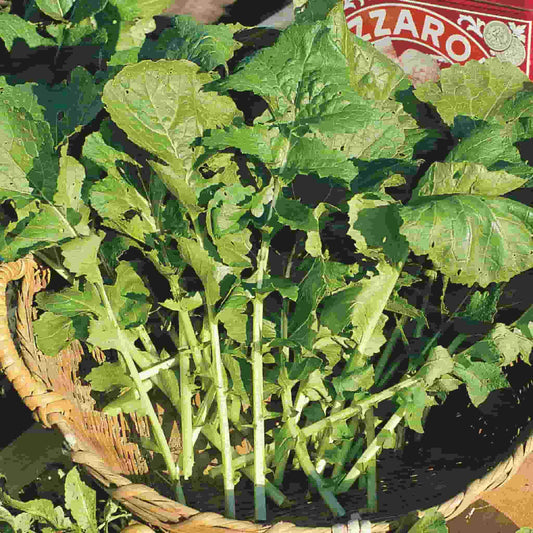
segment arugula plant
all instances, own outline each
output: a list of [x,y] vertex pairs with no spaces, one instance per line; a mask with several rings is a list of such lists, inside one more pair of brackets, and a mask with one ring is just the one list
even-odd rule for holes
[[78,533],[82,532],[95,533],[102,529],[108,533],[110,523],[118,519],[122,519],[131,517],[130,513],[124,513],[114,501],[110,499],[102,506],[97,506],[96,492],[84,483],[77,469],[73,467],[64,477],[64,491],[62,491],[61,505],[54,505],[53,501],[43,498],[38,498],[25,502],[17,499],[0,490],[0,530],[6,533],[28,533],[36,530],[48,533],[59,531]]
[[[437,275],[449,282],[477,288],[465,312],[494,320],[495,288],[533,266],[533,208],[505,195],[533,184],[531,168],[521,158],[516,144],[533,137],[533,95],[527,77],[512,65],[493,60],[445,69],[440,80],[414,89],[399,67],[348,31],[340,2],[312,0],[297,10],[295,23],[282,32],[275,44],[243,59],[229,75],[228,63],[240,47],[234,26],[203,26],[181,16],[155,40],[145,38],[152,14],[140,19],[136,2],[110,2],[99,12],[52,16],[39,1],[35,4],[56,22],[46,27],[55,40],[41,44],[60,47],[62,39],[90,27],[93,40],[108,35],[100,49],[108,67],[92,76],[80,66],[59,86],[1,80],[0,120],[1,136],[0,199],[9,210],[0,239],[0,255],[8,262],[32,252],[69,282],[68,287],[36,296],[41,314],[34,324],[37,345],[52,357],[75,338],[106,351],[111,359],[87,375],[93,390],[107,394],[106,413],[135,412],[150,418],[153,440],[143,444],[161,454],[178,501],[186,502],[181,480],[195,475],[199,441],[220,452],[221,464],[209,473],[223,476],[227,517],[235,515],[234,484],[242,473],[254,481],[257,520],[266,520],[266,496],[283,505],[283,480],[290,461],[304,472],[335,516],[346,514],[337,498],[365,473],[369,508],[376,509],[376,458],[382,449],[394,445],[401,424],[421,433],[425,411],[464,383],[475,406],[483,402],[491,391],[508,385],[501,368],[521,358],[528,363],[533,342],[532,307],[512,324],[498,323],[477,343],[459,335],[448,347],[437,344],[442,331],[436,328],[412,357],[403,377],[391,355],[408,322],[416,323],[416,337],[428,328],[426,313],[405,299],[404,288],[427,279],[428,292]],[[180,422],[184,450],[175,464],[151,400],[162,391]],[[326,236],[340,221],[348,221],[344,239],[358,253],[339,255]],[[427,256],[435,268],[424,275],[407,271],[413,256]],[[375,406],[393,400],[397,409],[383,424],[374,415]],[[122,22],[113,46],[110,21],[118,13],[138,29]],[[28,21],[19,20],[20,36],[32,46]],[[425,125],[423,101],[432,107],[433,128]],[[235,437],[248,444],[248,453],[236,453]],[[387,191],[401,186],[409,193],[402,199]],[[435,146],[448,147],[438,161]],[[398,320],[392,329],[386,324],[392,315]]]

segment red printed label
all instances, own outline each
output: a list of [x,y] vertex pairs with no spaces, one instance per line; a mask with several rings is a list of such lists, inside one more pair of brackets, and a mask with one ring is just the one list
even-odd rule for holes
[[491,57],[496,57],[520,67],[527,75],[531,76],[531,59],[530,46],[532,35],[532,12],[528,10],[516,10],[516,17],[491,13],[488,9],[483,13],[460,7],[450,7],[450,1],[446,6],[425,2],[406,1],[394,2],[355,0],[345,0],[344,6],[348,26],[357,36],[372,43],[393,60],[402,66],[415,85],[425,81],[438,79],[440,69],[455,63],[463,63],[472,59],[482,61]]

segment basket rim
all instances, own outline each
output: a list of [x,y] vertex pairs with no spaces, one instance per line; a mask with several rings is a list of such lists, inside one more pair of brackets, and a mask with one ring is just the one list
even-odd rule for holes
[[[145,523],[169,531],[177,532],[189,528],[194,524],[195,531],[210,533],[224,529],[230,532],[242,532],[299,533],[307,532],[320,533],[335,533],[346,530],[346,516],[338,520],[342,523],[329,526],[307,527],[281,521],[265,524],[226,518],[218,513],[202,512],[165,497],[147,485],[131,482],[128,478],[109,467],[101,457],[76,437],[76,433],[67,418],[72,406],[70,400],[62,395],[48,389],[32,373],[19,353],[11,336],[7,319],[6,289],[10,282],[22,279],[22,287],[18,294],[17,333],[26,342],[34,343],[33,338],[28,338],[28,323],[32,321],[31,312],[34,294],[43,289],[48,282],[50,274],[49,268],[40,265],[30,253],[19,260],[0,264],[0,339],[6,339],[5,349],[0,351],[0,366],[24,403],[32,411],[34,419],[47,428],[56,427],[63,435],[73,462],[80,465],[114,499]],[[460,514],[483,493],[501,486],[516,473],[529,454],[533,452],[533,420],[521,432],[511,449],[495,457],[493,461],[497,465],[483,476],[469,483],[465,489],[441,504],[430,508],[441,512],[447,521]],[[370,523],[364,519],[360,524],[373,533],[383,533],[396,527],[404,514]],[[429,509],[416,511],[419,517],[423,516]],[[351,519],[356,521],[361,518],[354,512]]]

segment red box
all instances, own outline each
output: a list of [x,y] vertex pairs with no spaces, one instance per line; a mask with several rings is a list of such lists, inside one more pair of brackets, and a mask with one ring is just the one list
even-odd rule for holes
[[532,52],[533,0],[514,0],[500,3],[479,0],[459,1],[422,1],[344,0],[344,7],[348,25],[355,34],[365,40],[371,42],[389,57],[402,66],[415,85],[438,78],[439,70],[455,63],[462,64],[471,59],[482,61],[495,56],[519,66],[529,77],[533,77]]

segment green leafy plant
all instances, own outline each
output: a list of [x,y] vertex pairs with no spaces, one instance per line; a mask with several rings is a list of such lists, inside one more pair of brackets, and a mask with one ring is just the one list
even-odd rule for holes
[[18,533],[25,533],[36,530],[48,533],[55,531],[96,533],[103,528],[106,533],[108,532],[110,523],[121,518],[130,517],[130,513],[124,513],[110,498],[103,507],[97,509],[96,492],[84,483],[76,468],[72,468],[64,477],[64,505],[56,505],[49,499],[38,498],[26,502],[13,498],[4,492],[0,490],[0,530],[5,533],[13,532]]
[[[110,359],[85,377],[107,400],[104,413],[137,412],[150,418],[153,439],[145,445],[161,454],[178,500],[186,502],[181,480],[197,474],[199,437],[222,462],[208,473],[223,476],[226,516],[235,516],[234,485],[241,472],[255,482],[256,520],[266,520],[266,497],[284,505],[283,480],[290,461],[305,473],[334,515],[346,514],[337,498],[365,474],[369,509],[376,509],[376,457],[384,447],[395,446],[403,425],[421,434],[426,411],[464,383],[474,406],[481,404],[492,390],[508,385],[501,368],[520,359],[528,363],[533,341],[533,307],[510,324],[494,323],[499,292],[509,280],[533,267],[533,209],[508,195],[531,186],[531,168],[521,158],[516,145],[532,137],[533,95],[527,77],[512,65],[492,59],[444,69],[440,80],[414,89],[399,67],[347,30],[341,3],[316,0],[297,10],[296,21],[270,46],[241,61],[231,73],[228,64],[240,49],[236,26],[202,26],[180,16],[155,41],[144,37],[152,17],[133,2],[110,2],[98,12],[53,13],[36,3],[55,22],[46,27],[53,40],[36,34],[30,22],[17,19],[18,34],[32,46],[61,46],[85,27],[93,40],[102,37],[101,53],[108,66],[92,76],[81,66],[57,86],[1,80],[0,120],[1,136],[0,199],[9,210],[0,239],[0,255],[8,262],[32,252],[69,282],[67,287],[37,295],[40,316],[33,326],[39,348],[52,357],[75,339],[104,350]],[[428,324],[428,298],[435,280],[442,279],[441,313],[448,325],[456,316],[493,324],[481,339],[460,334],[446,346],[438,344],[444,328]],[[179,418],[184,450],[175,464],[152,402],[153,395],[163,392]],[[464,304],[449,312],[443,302],[448,283],[471,287]],[[397,406],[389,420],[378,420],[373,409],[388,400]],[[424,302],[420,309],[409,300],[409,289],[425,282]],[[407,370],[393,352],[399,338],[410,347]],[[235,440],[250,444],[250,453],[237,454]],[[421,269],[420,256],[427,256],[431,268]],[[121,31],[112,40],[113,19]]]

